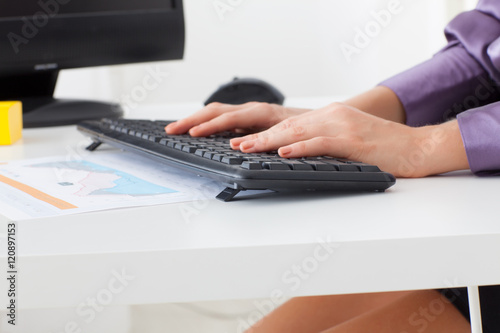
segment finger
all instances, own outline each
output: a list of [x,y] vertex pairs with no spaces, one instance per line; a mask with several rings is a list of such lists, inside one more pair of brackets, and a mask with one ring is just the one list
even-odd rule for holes
[[339,158],[344,158],[349,159],[355,153],[357,148],[355,148],[352,142],[338,138],[321,136],[323,137],[317,137],[307,140],[298,142],[279,148],[278,153],[281,157],[288,158],[295,158],[313,156],[324,156],[326,155]]
[[[315,123],[308,118],[312,117],[306,117],[302,114],[288,118],[266,130],[261,131],[261,132],[232,139],[230,143],[233,149],[241,149],[240,145],[245,142],[244,148],[246,152],[250,152],[250,145],[255,146],[256,150],[261,149],[261,151],[268,150],[273,150],[278,148],[282,145],[293,142],[292,140],[303,140],[303,137],[306,133],[304,126],[311,127]],[[276,148],[271,148],[272,146]]]
[[172,123],[168,125],[165,129],[168,134],[183,134],[193,127],[208,121],[226,112],[237,110],[242,107],[233,105],[218,103],[212,103],[191,115],[187,117]]
[[[345,132],[350,133],[355,131],[355,126],[352,126],[352,117],[361,114],[367,116],[360,111],[353,109],[352,110],[341,105],[334,105],[310,112],[302,113],[293,117],[287,118],[269,129],[258,134],[254,137],[244,137],[239,142],[235,141],[234,144],[239,143],[239,149],[244,152],[255,152],[275,150],[281,147],[289,145],[296,142],[306,141],[315,137],[324,137],[338,138]],[[345,155],[346,152],[341,151]]]
[[241,138],[239,145],[239,149],[244,152],[257,152],[275,150],[285,145],[288,145],[294,142],[303,141],[311,138],[322,132],[322,125],[316,125],[313,123],[307,123],[298,117],[291,117],[265,131],[249,136]]
[[234,112],[225,112],[216,117],[198,125],[189,130],[189,134],[193,136],[207,136],[212,134],[230,130],[246,128],[248,129],[257,128],[268,127],[270,121],[273,121],[273,107],[267,104],[261,103],[247,103],[237,110],[231,110]]
[[245,136],[234,138],[230,140],[230,144],[233,150],[234,149],[240,149],[240,145],[242,142],[254,140],[258,138],[258,133],[253,133],[255,134],[249,134]]

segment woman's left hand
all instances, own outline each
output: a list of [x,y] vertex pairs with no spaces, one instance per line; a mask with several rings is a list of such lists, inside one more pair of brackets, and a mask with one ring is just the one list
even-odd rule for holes
[[383,170],[391,173],[397,177],[420,177],[469,167],[456,121],[440,125],[415,128],[383,119],[366,113],[355,108],[341,103],[333,103],[323,108],[286,119],[265,131],[230,140],[232,147],[245,152],[257,152],[277,150],[280,156],[287,158],[294,158],[325,155],[377,165]]

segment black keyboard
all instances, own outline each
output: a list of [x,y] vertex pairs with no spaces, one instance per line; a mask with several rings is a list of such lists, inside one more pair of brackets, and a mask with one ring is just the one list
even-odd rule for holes
[[227,188],[216,197],[228,202],[241,190],[257,190],[268,189],[277,191],[294,190],[373,191],[383,191],[396,183],[393,175],[382,172],[377,166],[324,156],[293,159],[282,158],[276,152],[260,153],[244,153],[231,149],[229,140],[237,135],[229,132],[207,137],[192,137],[188,135],[166,135],[164,128],[171,121],[160,121],[117,119],[103,119],[98,121],[86,121],[78,124],[78,130],[92,138],[93,142],[87,149],[93,151],[102,143],[107,143],[113,146],[159,159],[165,163],[185,168],[200,175],[209,177],[224,184]]

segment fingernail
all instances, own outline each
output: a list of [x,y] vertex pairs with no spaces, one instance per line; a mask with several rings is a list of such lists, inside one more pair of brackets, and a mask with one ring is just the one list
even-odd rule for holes
[[278,150],[280,156],[284,156],[288,155],[292,152],[292,148],[290,147],[283,147]]
[[232,149],[238,150],[240,147],[240,146],[237,140],[233,139],[231,141],[230,139],[230,144]]
[[196,132],[200,130],[200,125],[193,127],[189,130],[190,135],[197,134],[194,132]]
[[167,131],[170,130],[174,128],[176,123],[171,123],[169,124],[165,127],[166,132]]
[[248,150],[252,149],[255,145],[255,141],[251,140],[253,141],[247,141],[240,144],[240,147],[242,151],[244,150]]

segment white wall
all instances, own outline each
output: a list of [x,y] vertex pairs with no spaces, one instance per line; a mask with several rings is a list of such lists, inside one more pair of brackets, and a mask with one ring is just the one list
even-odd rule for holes
[[[387,77],[428,58],[445,44],[442,31],[447,22],[458,12],[473,5],[471,0],[400,0],[400,13],[391,16],[390,23],[374,33],[368,46],[359,48],[359,54],[354,54],[349,62],[341,49],[342,45],[353,44],[357,29],[364,29],[374,22],[373,11],[387,10],[390,0],[184,0],[187,36],[184,60],[154,64],[141,64],[63,71],[56,92],[57,96],[124,100],[124,96],[135,94],[127,104],[134,106],[146,103],[202,101],[220,84],[231,80],[233,76],[262,78],[275,85],[287,96],[300,97],[334,95],[351,95],[368,88]],[[138,92],[143,80],[152,69],[168,74],[162,81],[158,88],[142,96]],[[233,4],[232,9],[221,16],[213,6],[220,3]]]

